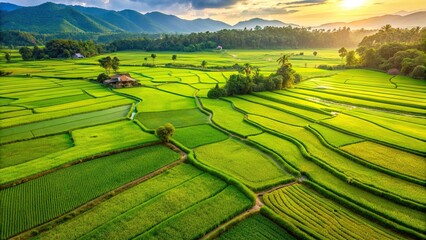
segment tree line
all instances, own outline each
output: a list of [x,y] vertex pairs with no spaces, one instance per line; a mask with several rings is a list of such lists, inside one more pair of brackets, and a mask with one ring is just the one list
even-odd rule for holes
[[239,70],[239,74],[232,74],[226,82],[225,86],[221,87],[217,84],[214,88],[210,89],[207,96],[212,99],[228,96],[249,94],[252,92],[257,92],[279,90],[290,87],[294,84],[301,81],[302,77],[292,69],[292,65],[289,61],[289,56],[283,55],[276,60],[280,66],[275,73],[266,77],[262,74],[260,74],[260,69],[252,67],[252,65],[248,63],[244,64]]
[[348,51],[344,48],[339,49],[339,54],[342,58],[346,58],[346,67],[358,67],[382,70],[394,75],[400,74],[409,76],[420,79],[426,79],[426,28],[421,29],[419,28],[405,29],[393,28],[388,24],[379,30],[376,34],[365,37],[361,42],[355,51]]

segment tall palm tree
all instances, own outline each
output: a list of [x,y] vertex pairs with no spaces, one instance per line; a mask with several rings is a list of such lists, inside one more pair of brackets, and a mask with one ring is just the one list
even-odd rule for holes
[[157,56],[154,52],[153,54],[152,52],[151,57],[153,60],[153,64],[155,64],[155,61],[154,61]]
[[205,68],[207,64],[207,61],[205,60],[203,60],[201,64],[202,68]]
[[278,63],[282,66],[283,66],[289,62],[289,56],[284,54],[280,56],[277,60]]
[[246,62],[240,70],[241,73],[245,73],[246,76],[249,76],[250,75],[252,70],[252,66],[248,63],[247,64]]

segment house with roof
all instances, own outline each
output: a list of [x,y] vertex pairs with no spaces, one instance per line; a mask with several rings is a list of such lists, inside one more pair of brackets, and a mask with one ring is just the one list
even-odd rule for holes
[[78,59],[85,58],[83,57],[85,56],[80,53],[76,53],[71,57]]
[[106,85],[110,86],[114,88],[121,88],[138,86],[139,85],[138,81],[132,78],[131,77],[129,73],[125,73],[123,74],[119,74],[113,75],[110,79],[103,81],[103,84]]

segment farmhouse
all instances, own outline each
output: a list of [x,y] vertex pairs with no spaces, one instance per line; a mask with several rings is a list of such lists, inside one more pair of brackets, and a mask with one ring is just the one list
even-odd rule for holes
[[79,59],[84,58],[84,57],[85,56],[80,53],[75,53],[73,56],[73,58],[75,58]]
[[114,88],[118,88],[129,87],[137,86],[139,84],[136,79],[131,78],[130,74],[128,73],[124,73],[126,74],[118,74],[114,75],[109,79],[104,81],[103,84],[108,85]]

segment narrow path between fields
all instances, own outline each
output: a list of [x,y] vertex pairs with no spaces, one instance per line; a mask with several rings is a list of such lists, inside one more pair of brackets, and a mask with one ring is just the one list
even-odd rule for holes
[[45,223],[27,230],[16,235],[10,238],[14,240],[28,239],[32,237],[32,232],[37,232],[37,234],[46,231],[71,219],[82,214],[87,211],[118,194],[123,192],[131,188],[156,176],[184,162],[187,158],[187,154],[180,149],[174,145],[170,143],[166,143],[165,145],[172,150],[179,153],[181,156],[178,160],[171,163],[159,169],[144,176],[127,183],[100,196],[68,212],[49,221]]

